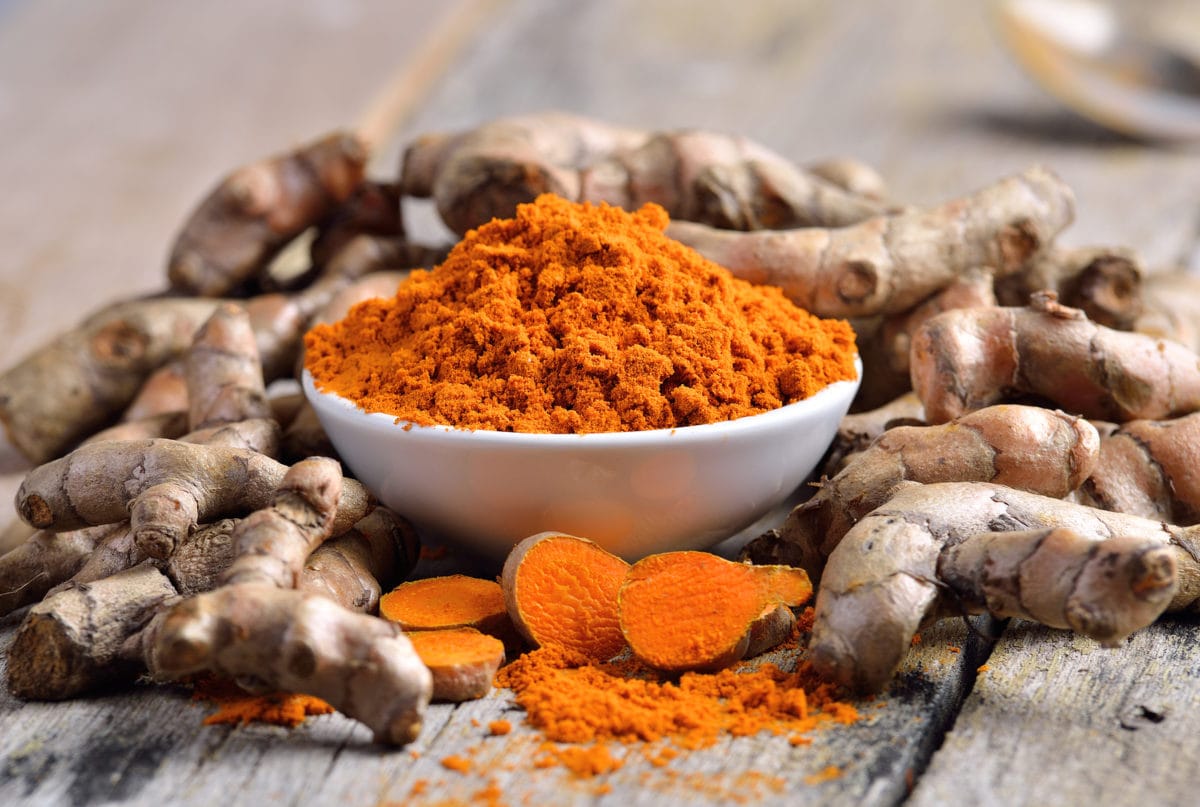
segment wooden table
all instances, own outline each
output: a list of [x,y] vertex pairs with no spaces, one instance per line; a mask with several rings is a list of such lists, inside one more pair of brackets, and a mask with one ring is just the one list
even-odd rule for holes
[[[164,255],[180,219],[218,177],[237,164],[359,119],[369,108],[396,122],[396,134],[378,156],[374,173],[393,174],[402,144],[421,131],[461,127],[505,114],[559,108],[650,128],[708,127],[747,134],[800,161],[836,154],[854,154],[881,168],[898,198],[922,204],[956,196],[1037,161],[1055,168],[1079,193],[1078,215],[1064,242],[1132,245],[1153,265],[1195,260],[1200,212],[1200,152],[1149,147],[1103,132],[1057,108],[1010,65],[976,4],[915,0],[907,3],[770,0],[754,3],[671,0],[558,3],[547,0],[223,2],[193,4],[114,0],[103,4],[0,2],[0,226],[0,365],[6,366],[104,301],[162,287]],[[993,644],[954,621],[928,632],[867,722],[816,734],[812,746],[792,748],[783,737],[743,737],[653,769],[632,749],[617,747],[626,765],[603,779],[575,779],[563,769],[533,769],[539,739],[524,726],[501,740],[479,727],[499,714],[520,722],[504,692],[459,707],[435,706],[419,741],[401,752],[372,745],[367,730],[337,715],[315,718],[299,729],[200,727],[203,710],[180,689],[143,687],[65,704],[26,704],[0,693],[0,804],[294,804],[472,803],[494,781],[505,804],[946,804],[1194,804],[1200,775],[1200,655],[1195,618],[1166,619],[1110,652],[1085,639],[1013,621]],[[442,233],[427,207],[414,205],[409,218],[418,234]],[[469,776],[444,770],[440,758],[465,750],[476,764]],[[7,455],[1,493],[10,496],[20,481],[21,462]],[[20,613],[0,621],[0,650],[9,643]],[[840,778],[817,783],[812,777],[830,763],[842,769]]]

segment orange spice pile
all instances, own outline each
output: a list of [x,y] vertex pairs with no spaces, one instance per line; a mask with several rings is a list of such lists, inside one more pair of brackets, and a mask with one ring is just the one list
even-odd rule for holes
[[680,748],[695,749],[711,746],[723,735],[748,736],[765,730],[777,734],[801,734],[828,723],[854,723],[860,715],[852,705],[836,700],[834,686],[819,679],[803,661],[792,674],[768,663],[753,669],[727,669],[713,674],[687,673],[674,681],[632,663],[601,663],[560,648],[546,647],[527,653],[500,671],[496,684],[512,689],[517,703],[525,709],[528,721],[550,740],[577,744],[608,740],[627,742],[669,740]]
[[385,412],[415,423],[504,431],[551,433],[615,432],[679,427],[728,420],[764,412],[812,395],[830,383],[854,378],[855,336],[846,321],[819,319],[796,307],[777,288],[751,285],[663,234],[669,219],[662,208],[650,204],[633,213],[605,205],[576,204],[547,194],[519,207],[514,219],[495,220],[468,233],[438,268],[414,272],[393,298],[361,302],[341,322],[318,326],[306,336],[306,365],[319,389],[343,395],[368,411]]

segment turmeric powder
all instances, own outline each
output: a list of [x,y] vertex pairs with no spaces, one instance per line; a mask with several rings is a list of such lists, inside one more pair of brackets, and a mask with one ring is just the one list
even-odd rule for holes
[[812,395],[830,383],[855,378],[853,331],[845,321],[818,319],[788,302],[777,288],[752,286],[663,234],[669,219],[663,209],[650,203],[634,214],[606,205],[576,204],[547,194],[518,208],[515,219],[495,220],[472,231],[434,271],[414,271],[393,298],[363,301],[340,322],[315,327],[306,337],[306,365],[319,389],[349,398],[366,411],[385,412],[417,424],[516,432],[587,433],[672,428],[728,420],[771,410]]
[[495,684],[512,689],[517,703],[526,710],[527,721],[549,740],[576,744],[612,740],[630,743],[668,740],[680,749],[695,749],[713,746],[723,735],[748,736],[764,731],[783,736],[802,734],[824,725],[855,722],[859,716],[853,705],[835,700],[836,686],[816,676],[807,661],[800,661],[793,673],[766,662],[754,670],[725,669],[717,673],[685,673],[676,681],[634,663],[596,662],[560,647],[549,646],[527,653],[499,671]]

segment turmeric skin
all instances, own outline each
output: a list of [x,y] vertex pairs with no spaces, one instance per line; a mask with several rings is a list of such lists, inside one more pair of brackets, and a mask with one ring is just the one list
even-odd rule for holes
[[519,633],[533,645],[562,647],[599,661],[609,660],[626,647],[617,616],[618,592],[630,565],[587,539],[548,531],[526,538],[511,551],[502,569],[501,582],[509,614]]
[[434,271],[414,271],[392,299],[367,299],[336,324],[315,326],[306,336],[305,362],[318,389],[344,396],[366,411],[384,412],[416,424],[535,433],[596,433],[672,428],[728,420],[765,412],[812,395],[831,383],[856,377],[854,335],[845,321],[817,319],[788,302],[777,289],[750,285],[662,234],[668,220],[663,210],[651,204],[634,213],[607,206],[578,205],[547,195],[519,208],[515,219],[492,221],[471,232]]
[[1045,397],[1066,410],[1084,417],[1123,423],[1135,419],[1160,419],[1181,416],[1200,409],[1200,372],[1195,353],[1179,344],[1141,334],[1118,331],[1090,322],[1082,311],[1060,304],[1053,292],[1034,293],[1027,308],[994,307],[948,311],[930,319],[912,336],[911,377],[929,423],[940,423],[1000,401],[1007,395],[1024,393]]
[[775,645],[787,637],[795,623],[794,618],[777,629],[755,631],[756,623],[763,619],[779,621],[779,606],[799,606],[811,597],[812,589],[805,571],[783,566],[755,566],[731,562],[706,552],[671,552],[648,556],[632,566],[620,588],[618,599],[620,628],[634,655],[655,668],[668,671],[713,670],[726,667],[746,656],[751,647],[758,652],[766,649],[763,635],[772,635]]

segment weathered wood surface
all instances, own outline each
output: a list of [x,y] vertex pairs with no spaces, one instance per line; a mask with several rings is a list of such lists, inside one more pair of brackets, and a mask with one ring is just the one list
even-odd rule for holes
[[1166,618],[1149,630],[1135,634],[1118,651],[1107,651],[1093,641],[1025,622],[1012,623],[994,650],[943,745],[918,784],[909,803],[923,807],[953,803],[980,805],[1060,805],[1105,804],[1185,805],[1197,803],[1196,784],[1200,779],[1200,755],[1194,752],[1200,726],[1200,626],[1195,617]]
[[[636,125],[676,128],[702,126],[747,134],[802,162],[835,153],[856,155],[880,167],[900,200],[929,203],[962,193],[1037,161],[1053,166],[1078,191],[1080,212],[1065,242],[1126,244],[1162,264],[1194,251],[1200,204],[1200,154],[1194,149],[1153,149],[1106,134],[1060,111],[1024,79],[1001,53],[976,4],[769,0],[751,4],[677,0],[558,3],[548,0],[449,4],[352,2],[159,4],[126,0],[98,4],[13,1],[0,9],[0,187],[0,235],[7,253],[0,272],[0,365],[6,365],[104,300],[161,288],[163,255],[182,216],[222,173],[241,162],[358,119],[398,73],[402,91],[389,102],[403,129],[380,157],[380,171],[391,171],[402,142],[421,131],[462,127],[505,114],[559,107]],[[145,688],[64,704],[23,704],[0,694],[0,804],[423,803],[476,801],[493,778],[508,804],[729,803],[893,804],[903,801],[911,781],[917,803],[1190,804],[1200,756],[1190,753],[1200,698],[1192,620],[1145,630],[1118,651],[1082,652],[1091,644],[1051,631],[1011,626],[976,682],[987,648],[955,622],[929,633],[870,722],[814,736],[813,746],[793,748],[780,738],[743,738],[654,769],[632,751],[625,766],[607,777],[578,781],[561,769],[531,770],[538,741],[525,729],[494,739],[472,721],[519,717],[502,694],[460,708],[436,707],[413,754],[371,746],[366,730],[338,716],[318,717],[300,729],[199,727],[202,709],[173,688]],[[466,751],[476,764],[469,777],[445,771],[438,760]],[[842,777],[814,786],[804,780],[830,763],[843,768]],[[944,746],[922,772],[969,688],[971,693]],[[449,44],[477,32],[444,73]],[[7,646],[17,619],[0,620],[0,649]],[[417,205],[418,232],[439,229]],[[20,477],[9,474],[0,486],[7,500]]]
[[[443,803],[478,803],[480,793],[494,784],[507,804],[600,804],[725,803],[738,798],[754,804],[884,805],[898,803],[940,739],[944,725],[956,711],[988,649],[988,642],[952,621],[927,632],[886,695],[860,705],[866,717],[859,723],[812,732],[812,745],[793,747],[785,735],[726,739],[711,748],[682,754],[664,768],[648,763],[645,745],[610,746],[623,766],[609,775],[580,779],[562,767],[539,768],[534,762],[545,754],[539,734],[524,725],[506,690],[462,706],[432,706],[420,739],[406,750],[385,749],[371,744],[368,729],[337,714],[311,718],[301,728],[200,726],[207,708],[191,701],[183,688],[145,686],[66,704],[22,704],[4,692],[0,697],[0,804],[72,805],[115,802],[130,805],[210,805],[216,802],[353,805]],[[454,753],[472,760],[471,772],[447,771],[440,760]],[[512,735],[490,737],[487,722],[501,718],[514,723]],[[8,647],[16,620],[8,619],[0,633],[0,653]],[[840,777],[818,782],[822,770],[837,765]]]

